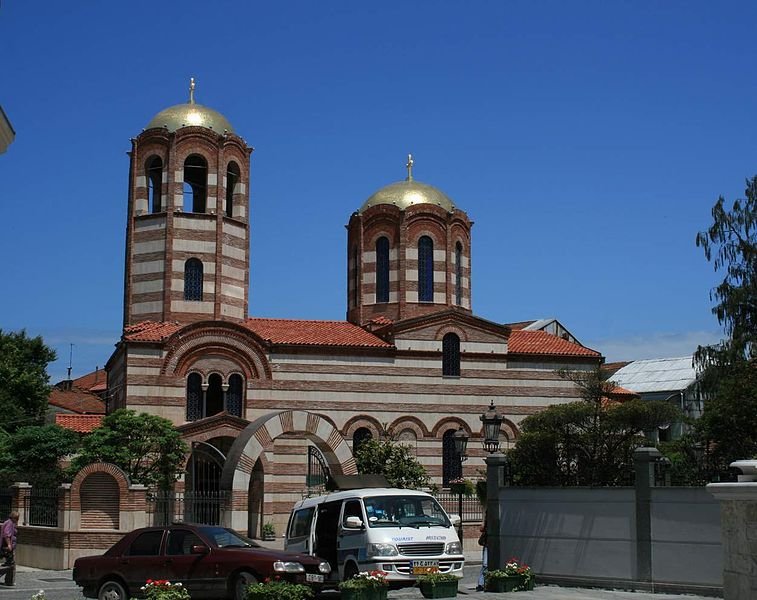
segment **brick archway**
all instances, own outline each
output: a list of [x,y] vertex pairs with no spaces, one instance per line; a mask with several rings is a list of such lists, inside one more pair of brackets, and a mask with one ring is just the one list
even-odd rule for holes
[[226,525],[238,530],[245,530],[247,526],[248,494],[250,477],[254,466],[264,449],[275,439],[284,434],[300,434],[312,441],[324,456],[332,472],[338,475],[349,475],[358,473],[351,450],[341,434],[325,416],[298,410],[283,410],[264,415],[251,423],[239,434],[229,451],[220,482],[221,489],[229,491],[232,499]]

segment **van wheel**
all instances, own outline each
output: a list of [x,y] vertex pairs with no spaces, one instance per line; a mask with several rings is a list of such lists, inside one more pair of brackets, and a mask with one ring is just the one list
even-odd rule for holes
[[98,594],[98,600],[128,600],[129,596],[121,582],[115,579],[108,579],[99,587]]
[[343,581],[347,581],[357,575],[359,571],[354,563],[351,562],[344,566],[344,576]]

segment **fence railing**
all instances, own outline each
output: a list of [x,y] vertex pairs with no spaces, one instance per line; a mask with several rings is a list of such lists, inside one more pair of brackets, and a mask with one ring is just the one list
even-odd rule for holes
[[187,492],[176,492],[154,491],[147,494],[149,520],[153,526],[162,526],[177,522],[211,525],[221,525],[228,503],[229,495],[227,491]]
[[442,490],[434,494],[437,500],[448,514],[460,514],[463,522],[481,522],[483,519],[483,510],[478,500],[475,496],[462,496],[462,505],[461,507],[460,495],[446,490]]
[[24,512],[26,519],[28,525],[50,527],[57,527],[59,512],[58,510],[60,489],[40,488],[34,487],[30,489],[30,494],[24,498]]
[[0,488],[0,520],[6,520],[9,516],[12,509],[13,490],[10,488]]

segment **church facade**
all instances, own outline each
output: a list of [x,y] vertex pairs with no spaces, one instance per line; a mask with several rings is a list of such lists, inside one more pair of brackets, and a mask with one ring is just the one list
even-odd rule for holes
[[264,522],[272,521],[281,533],[292,504],[307,492],[314,463],[336,474],[355,474],[352,446],[367,438],[387,435],[409,446],[439,487],[461,474],[451,435],[461,428],[471,437],[463,474],[468,478],[484,468],[480,416],[492,402],[505,417],[500,436],[505,448],[518,438],[520,420],[549,405],[578,399],[577,389],[558,375],[559,368],[593,369],[603,360],[599,353],[563,337],[477,318],[472,309],[471,219],[440,189],[414,180],[409,157],[406,178],[374,192],[348,219],[346,247],[346,321],[272,319],[249,316],[250,254],[250,148],[221,113],[195,103],[192,90],[189,102],[160,111],[131,143],[124,294],[124,332],[108,364],[108,412],[125,407],[171,419],[191,447],[185,476],[178,485],[188,491],[221,491],[230,497],[228,524],[257,538]]

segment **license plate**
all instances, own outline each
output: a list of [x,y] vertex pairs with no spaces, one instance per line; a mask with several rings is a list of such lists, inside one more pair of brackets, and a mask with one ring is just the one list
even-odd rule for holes
[[438,560],[413,560],[410,565],[412,574],[417,575],[437,572],[439,569],[439,564]]
[[318,574],[316,574],[306,573],[306,582],[317,583],[323,583],[324,581],[324,575]]

